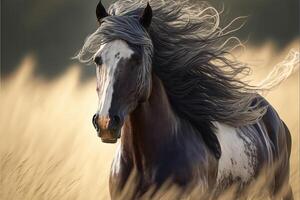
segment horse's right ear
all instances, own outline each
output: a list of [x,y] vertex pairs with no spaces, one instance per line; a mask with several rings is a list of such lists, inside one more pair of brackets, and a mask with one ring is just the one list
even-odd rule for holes
[[102,4],[101,0],[100,0],[97,6],[96,11],[96,16],[99,23],[100,23],[101,20],[106,17],[109,16],[109,15]]
[[142,26],[146,28],[146,29],[150,27],[152,19],[152,9],[149,3],[147,3],[147,5],[139,19],[141,24],[142,24]]

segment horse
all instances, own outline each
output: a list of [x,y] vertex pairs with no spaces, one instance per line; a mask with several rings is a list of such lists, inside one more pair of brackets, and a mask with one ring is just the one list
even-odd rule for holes
[[153,187],[155,192],[168,181],[183,190],[198,187],[211,198],[216,198],[224,191],[234,185],[238,186],[237,196],[263,173],[268,173],[268,182],[265,187],[271,198],[294,199],[289,180],[289,161],[291,150],[291,137],[290,132],[273,107],[259,94],[258,89],[242,81],[240,74],[247,74],[249,67],[230,57],[227,37],[231,32],[219,27],[219,16],[216,10],[205,3],[192,4],[187,1],[161,0],[153,0],[149,2],[142,0],[121,0],[111,5],[107,12],[100,0],[96,9],[96,14],[99,25],[98,29],[88,37],[77,57],[82,63],[96,63],[97,90],[99,101],[98,110],[92,120],[98,134],[103,143],[116,143],[120,139],[111,168],[109,186],[112,199],[117,199],[124,189],[134,170],[136,187],[132,199],[139,199]]

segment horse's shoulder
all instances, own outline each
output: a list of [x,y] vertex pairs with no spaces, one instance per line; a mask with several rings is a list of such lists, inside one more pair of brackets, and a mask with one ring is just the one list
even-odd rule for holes
[[183,138],[179,137],[170,144],[166,145],[162,152],[160,152],[159,158],[156,168],[156,181],[159,184],[164,182],[169,178],[173,179],[174,182],[180,186],[187,186],[200,177],[206,177],[209,170],[208,163],[208,159],[207,149],[203,143],[199,144],[195,138],[189,138],[187,137]]

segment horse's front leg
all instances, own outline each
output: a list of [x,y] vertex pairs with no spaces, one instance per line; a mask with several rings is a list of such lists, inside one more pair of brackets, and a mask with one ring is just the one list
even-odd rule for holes
[[109,182],[109,188],[111,199],[119,199],[120,195],[125,195],[121,193],[125,193],[124,188],[126,188],[126,184],[129,179],[130,182],[130,175],[132,171],[133,167],[132,162],[130,159],[126,159],[126,156],[122,154],[122,152],[120,146],[117,149],[116,154],[113,160],[111,167]]

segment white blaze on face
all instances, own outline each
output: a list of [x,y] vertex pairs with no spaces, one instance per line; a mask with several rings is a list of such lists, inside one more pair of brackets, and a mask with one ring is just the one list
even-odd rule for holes
[[97,88],[99,100],[99,116],[107,116],[110,108],[113,94],[113,88],[115,80],[115,73],[119,62],[122,58],[129,59],[134,52],[130,48],[126,42],[121,40],[116,40],[109,43],[102,45],[98,51],[94,56],[100,56],[102,59],[102,66],[97,66],[96,70],[97,78]]

